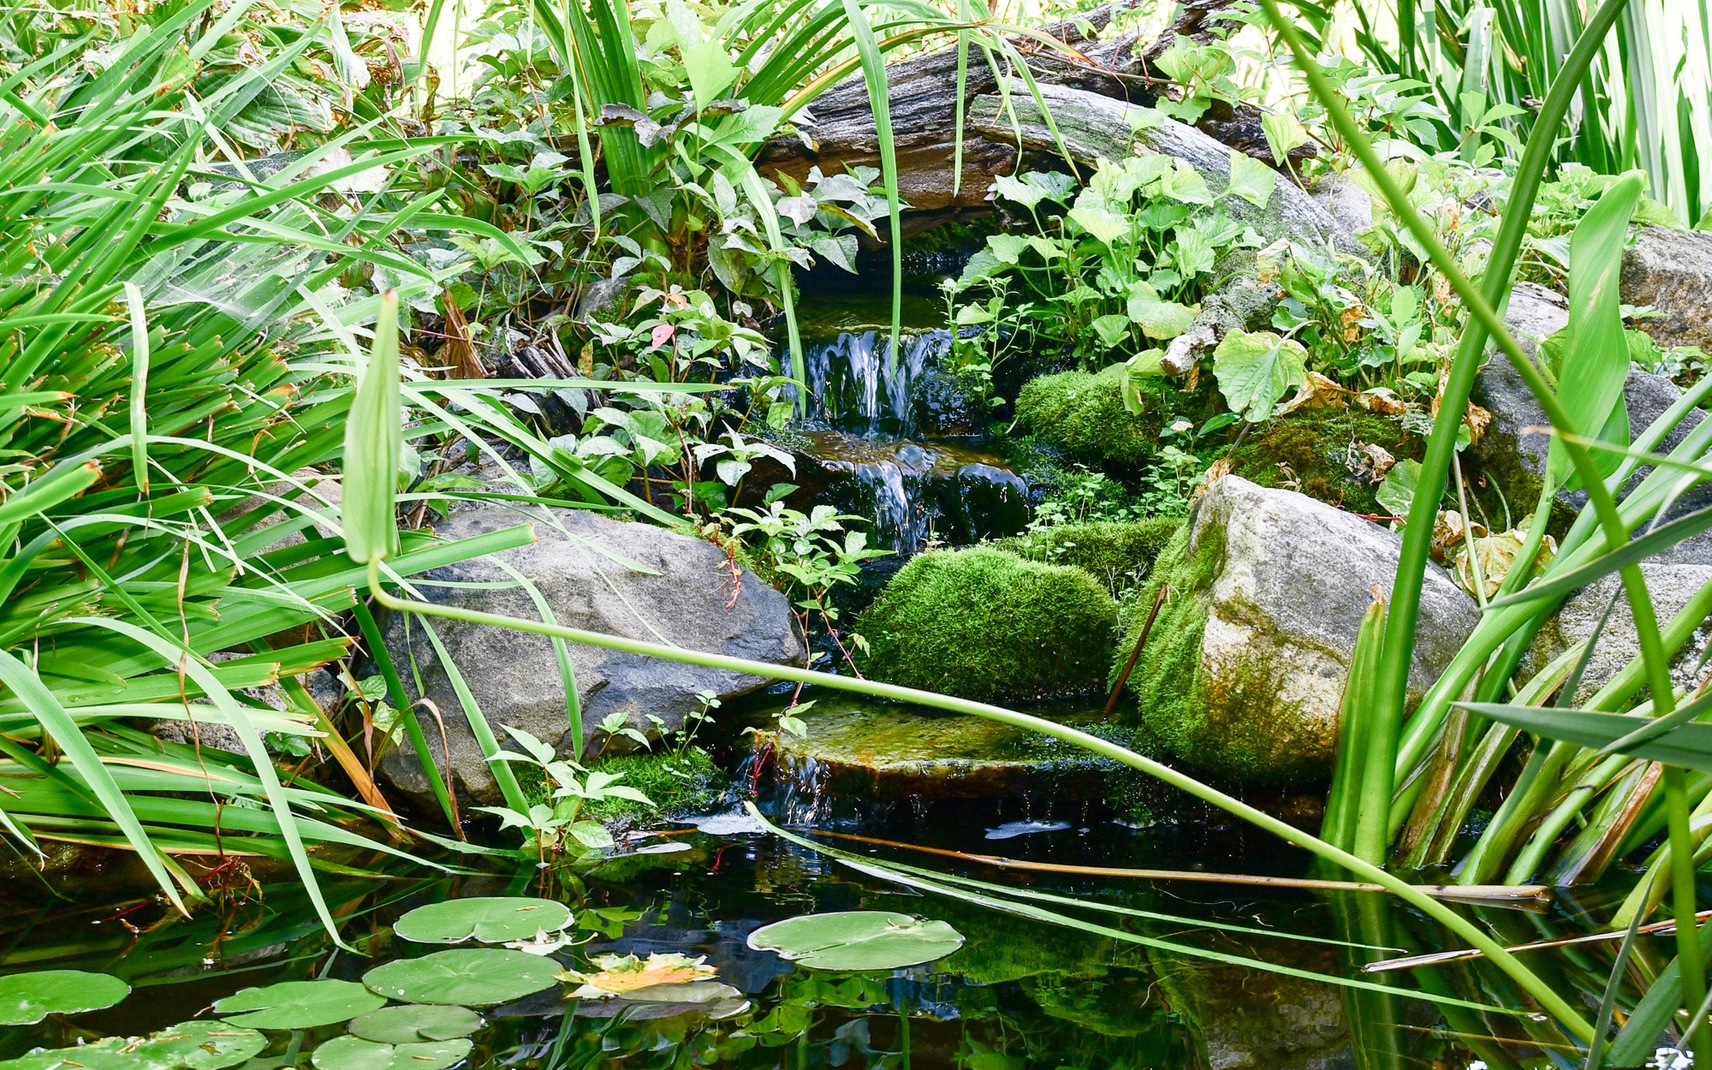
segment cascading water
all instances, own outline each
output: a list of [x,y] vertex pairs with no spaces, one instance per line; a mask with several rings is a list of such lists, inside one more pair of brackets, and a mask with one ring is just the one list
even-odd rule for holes
[[797,477],[815,501],[832,501],[845,511],[871,519],[875,544],[906,558],[937,542],[964,544],[1015,533],[1027,522],[1027,485],[998,458],[971,447],[976,427],[971,406],[945,402],[958,393],[954,376],[944,367],[954,338],[948,329],[903,332],[894,351],[887,329],[845,331],[822,341],[804,341],[804,375],[811,396],[799,428],[807,445],[798,458]]

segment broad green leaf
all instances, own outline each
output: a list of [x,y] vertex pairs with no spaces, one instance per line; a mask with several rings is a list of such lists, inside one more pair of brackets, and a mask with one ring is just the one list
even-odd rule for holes
[[486,943],[504,943],[562,929],[571,921],[570,909],[563,904],[547,899],[519,897],[472,897],[431,904],[411,910],[395,923],[394,932],[401,938],[415,942],[453,944],[472,939]]
[[[1605,192],[1577,225],[1570,242],[1569,324],[1557,377],[1557,397],[1570,418],[1569,432],[1588,437],[1621,429],[1621,443],[1626,444],[1628,420],[1614,420],[1631,364],[1622,322],[1619,284],[1628,224],[1642,190],[1641,176],[1630,173]],[[1548,475],[1555,481],[1562,481],[1570,474],[1570,460],[1560,441],[1554,437],[1548,449]]]
[[307,1029],[344,1022],[384,1006],[385,1000],[356,982],[325,978],[306,981],[290,981],[242,990],[215,1003],[214,1011],[231,1024],[262,1029]]
[[1310,136],[1306,128],[1289,107],[1261,115],[1262,131],[1275,163],[1282,165],[1292,150],[1309,142]]
[[1107,246],[1112,246],[1127,238],[1129,231],[1129,221],[1124,217],[1115,214],[1100,205],[1092,203],[1085,204],[1080,202],[1068,212],[1068,217],[1086,233]]
[[1194,204],[1213,204],[1214,198],[1203,176],[1189,164],[1181,160],[1173,160],[1173,166],[1162,174],[1162,191],[1166,197],[1180,202]]
[[1214,375],[1230,409],[1251,423],[1268,419],[1277,404],[1289,390],[1302,386],[1306,381],[1306,349],[1293,339],[1283,338],[1272,332],[1233,332],[1226,335],[1214,351]]
[[1407,516],[1416,493],[1421,471],[1420,462],[1405,458],[1393,465],[1375,492],[1375,498],[1394,518]]
[[1128,317],[1118,314],[1109,314],[1097,318],[1089,325],[1107,349],[1114,348],[1130,337],[1131,323]]
[[106,974],[74,970],[48,970],[0,976],[0,1026],[18,1026],[38,1023],[51,1014],[72,1014],[109,1007],[123,1000],[132,991],[126,982]]
[[444,1070],[463,1060],[470,1052],[472,1045],[468,1038],[396,1044],[376,1042],[352,1036],[344,1036],[325,1042],[314,1050],[312,1061],[317,1070]]
[[360,375],[346,428],[343,473],[342,517],[347,553],[361,565],[395,556],[399,545],[395,503],[399,466],[404,444],[399,378],[398,295],[390,291],[383,296],[370,356]]
[[1233,149],[1230,153],[1230,182],[1227,193],[1238,196],[1260,208],[1265,208],[1275,188],[1277,173],[1260,161],[1243,152]]
[[448,1040],[473,1034],[485,1024],[484,1019],[474,1010],[463,1006],[410,1004],[384,1007],[352,1020],[346,1028],[354,1036],[379,1043],[404,1044],[426,1041]]
[[557,980],[558,965],[550,959],[519,951],[495,949],[453,949],[414,959],[399,960],[376,967],[364,975],[363,982],[373,992],[390,999],[427,1004],[489,1006],[504,1003],[553,987]]
[[705,109],[723,96],[736,80],[738,70],[731,60],[721,39],[713,38],[685,49],[682,54],[684,67],[697,108]]
[[770,950],[807,968],[841,971],[888,971],[929,962],[945,957],[961,947],[965,938],[947,923],[888,912],[857,911],[808,915],[768,925],[754,931],[748,939],[748,946],[757,950]]
[[1128,317],[1150,338],[1158,340],[1172,339],[1189,329],[1197,313],[1193,307],[1161,299],[1152,286],[1142,281],[1133,288],[1127,302]]

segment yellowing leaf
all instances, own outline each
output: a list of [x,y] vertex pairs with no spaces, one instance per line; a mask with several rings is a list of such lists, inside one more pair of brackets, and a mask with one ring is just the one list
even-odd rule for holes
[[691,959],[679,953],[653,953],[643,960],[634,955],[603,955],[595,957],[594,964],[600,968],[597,973],[587,974],[566,970],[560,979],[581,982],[581,986],[571,994],[578,998],[604,999],[658,986],[686,984],[707,980],[717,972],[714,967],[704,965],[705,958]]

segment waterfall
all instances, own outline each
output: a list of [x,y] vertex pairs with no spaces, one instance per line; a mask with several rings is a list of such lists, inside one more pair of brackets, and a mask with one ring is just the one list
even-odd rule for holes
[[840,334],[827,341],[805,342],[804,371],[811,400],[808,412],[809,423],[862,435],[887,435],[907,437],[916,432],[915,405],[917,387],[925,371],[937,365],[949,353],[952,337],[948,330],[919,331],[901,335],[895,361],[888,331],[872,330]]

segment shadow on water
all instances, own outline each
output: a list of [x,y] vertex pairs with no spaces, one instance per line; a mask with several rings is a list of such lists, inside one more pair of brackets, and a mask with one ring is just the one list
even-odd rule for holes
[[[682,826],[628,845],[679,845],[668,853],[629,853],[578,873],[534,867],[423,880],[420,869],[376,878],[328,877],[330,903],[356,953],[333,950],[298,886],[269,879],[264,896],[241,880],[228,882],[224,899],[190,919],[172,919],[155,902],[101,903],[98,885],[85,903],[13,904],[0,928],[0,974],[65,966],[112,972],[136,988],[118,1007],[10,1031],[0,1041],[0,1058],[104,1035],[145,1033],[202,1014],[215,999],[250,985],[321,976],[357,979],[374,963],[436,950],[393,940],[388,923],[412,906],[467,895],[543,894],[574,905],[582,946],[556,952],[565,963],[602,951],[702,955],[748,1004],[719,1022],[695,1008],[567,1001],[558,989],[492,1010],[466,1065],[532,1068],[613,1067],[1070,1068],[1404,1068],[1467,1065],[1477,1055],[1491,1067],[1551,1065],[1563,1038],[1548,1025],[1515,1015],[1363,991],[1119,941],[912,891],[744,826],[735,812],[700,829]],[[1440,949],[1446,940],[1432,924],[1382,896],[995,871],[982,865],[828,840],[856,852],[1158,916],[1072,914],[1218,956],[1253,958],[1331,977],[1356,976],[1358,963],[1391,954]],[[1302,875],[1308,860],[1237,827],[1180,819],[1131,828],[1089,804],[1023,805],[949,799],[885,805],[840,825],[880,839],[1044,862]],[[886,909],[946,920],[967,937],[965,947],[938,963],[883,975],[837,975],[801,970],[744,943],[763,924],[809,911]],[[1504,939],[1516,943],[1588,931],[1614,904],[1597,895],[1532,911],[1469,906]],[[1392,977],[1401,986],[1483,1005],[1524,1005],[1497,973],[1474,961]],[[1614,948],[1585,945],[1534,954],[1532,963],[1566,991],[1599,992]],[[335,1028],[271,1035],[270,1052],[248,1068],[306,1066],[316,1044],[341,1033]],[[1669,951],[1662,945],[1641,947],[1636,970],[1657,969]]]

